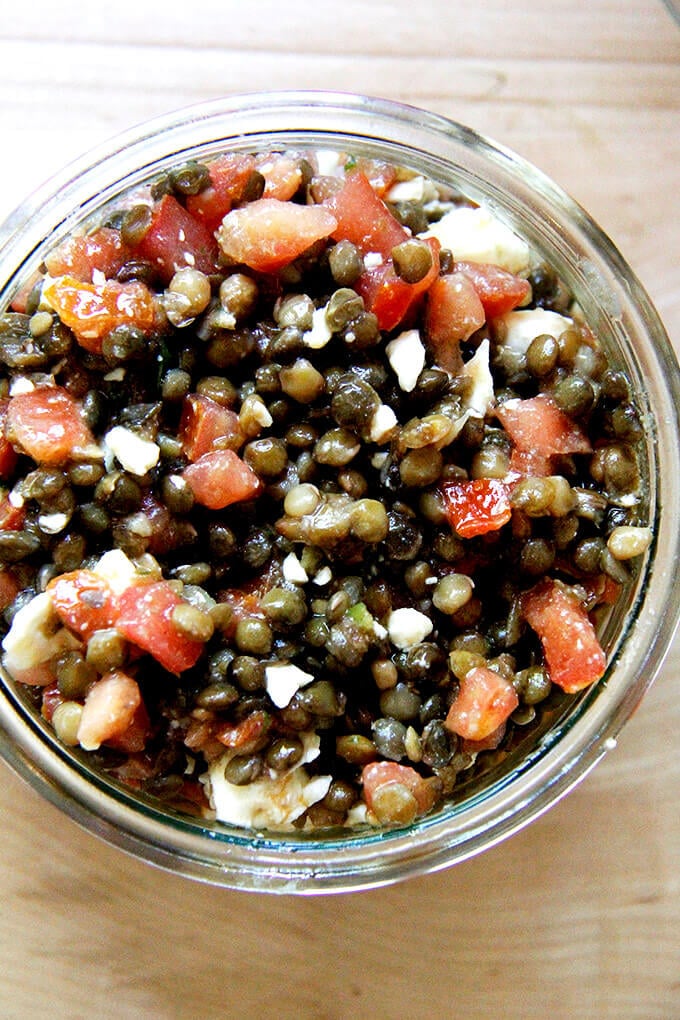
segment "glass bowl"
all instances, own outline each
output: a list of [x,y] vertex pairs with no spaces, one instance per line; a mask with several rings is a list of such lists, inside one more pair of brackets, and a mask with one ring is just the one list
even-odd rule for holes
[[485,204],[553,265],[577,298],[587,320],[615,362],[627,372],[644,419],[650,516],[655,538],[634,583],[608,619],[601,638],[610,662],[603,680],[575,698],[559,703],[545,725],[491,770],[461,786],[457,800],[401,829],[343,830],[340,834],[251,832],[178,814],[90,770],[77,755],[57,742],[50,728],[28,706],[7,674],[0,685],[0,752],[15,771],[77,822],[114,845],[168,870],[219,885],[258,891],[306,894],[368,888],[448,867],[494,845],[535,818],[572,788],[616,744],[616,736],[657,674],[673,635],[678,615],[680,583],[676,567],[680,539],[675,510],[680,503],[679,372],[671,346],[649,298],[616,248],[585,212],[541,172],[511,152],[450,120],[407,106],[363,96],[314,92],[237,95],[185,109],[135,128],[73,164],[24,202],[0,228],[0,308],[17,285],[29,278],[49,248],[120,195],[165,168],[189,158],[205,158],[223,151],[244,152],[270,148],[321,147],[369,155],[409,166]]

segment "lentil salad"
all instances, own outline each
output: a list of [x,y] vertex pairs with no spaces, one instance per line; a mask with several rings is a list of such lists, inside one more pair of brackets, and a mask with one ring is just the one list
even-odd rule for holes
[[54,252],[30,294],[19,294],[0,324],[0,359],[6,367],[2,461],[6,509],[1,538],[7,624],[5,666],[28,689],[64,744],[79,747],[113,777],[193,811],[215,810],[221,820],[256,827],[407,823],[455,794],[465,774],[491,760],[538,719],[558,690],[573,693],[599,679],[606,664],[589,613],[613,600],[652,536],[643,523],[636,446],[642,428],[624,375],[610,365],[555,274],[485,210],[413,173],[381,163],[308,153],[232,157],[178,167],[87,235],[72,238]]

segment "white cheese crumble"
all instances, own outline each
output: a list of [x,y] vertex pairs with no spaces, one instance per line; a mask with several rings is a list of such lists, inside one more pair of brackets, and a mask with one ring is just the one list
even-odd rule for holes
[[160,447],[155,443],[142,437],[123,426],[114,426],[105,436],[105,445],[115,458],[126,471],[138,476],[143,476],[157,464],[160,454]]
[[319,176],[343,176],[344,170],[345,156],[336,151],[328,149],[329,150],[318,150],[316,153],[316,161]]
[[385,197],[388,202],[405,202],[409,201],[422,202],[425,197],[426,192],[425,187],[425,179],[420,174],[408,180],[400,181],[392,186]]
[[295,553],[291,552],[284,559],[282,565],[282,571],[285,580],[291,583],[300,584],[306,583],[309,579],[308,575],[301,562]]
[[326,305],[314,310],[312,317],[312,329],[303,333],[302,340],[305,345],[312,349],[320,349],[327,345],[332,337],[332,332],[326,318],[326,310],[328,306]]
[[98,561],[93,570],[109,584],[114,594],[119,595],[137,581],[139,577],[134,564],[121,549],[112,549],[103,554]]
[[286,663],[275,663],[265,668],[265,685],[268,695],[278,708],[285,708],[290,702],[295,693],[302,687],[306,686],[315,679],[313,675],[304,671],[294,664]]
[[389,456],[389,453],[385,451],[378,451],[372,455],[371,459],[371,463],[373,467],[377,470],[379,470],[383,467]]
[[323,566],[316,574],[313,579],[313,583],[321,587],[329,583],[332,578],[332,572],[329,566]]
[[464,365],[461,374],[472,382],[472,386],[466,398],[466,409],[470,415],[481,418],[485,417],[495,402],[493,378],[489,367],[490,343],[486,337],[480,344],[472,358]]
[[11,383],[9,391],[9,396],[12,397],[32,392],[36,388],[34,383],[28,377],[18,376]]
[[390,640],[399,649],[409,648],[423,641],[433,630],[433,624],[428,616],[410,607],[393,610],[387,619],[387,628]]
[[363,259],[365,268],[368,269],[372,269],[377,268],[383,264],[383,257],[381,253],[377,252],[367,252]]
[[210,799],[218,821],[251,829],[287,829],[308,807],[322,799],[328,791],[332,780],[332,776],[322,776],[310,778],[303,766],[318,757],[320,749],[320,737],[314,733],[302,733],[301,737],[304,749],[300,762],[292,769],[281,775],[270,772],[254,782],[244,786],[237,786],[227,781],[224,773],[225,767],[232,754],[228,753],[210,764],[208,776]]
[[123,381],[126,375],[126,370],[124,366],[119,366],[113,369],[104,375],[104,381],[112,382],[115,381]]
[[419,236],[437,238],[443,247],[451,251],[455,261],[469,261],[495,264],[517,275],[527,275],[530,267],[530,248],[525,241],[483,207],[456,206]]
[[15,614],[9,631],[2,642],[4,653],[4,665],[10,673],[27,671],[45,663],[65,650],[78,647],[79,642],[66,628],[62,627],[54,609],[50,592],[42,592],[34,597]]
[[370,424],[369,437],[372,442],[381,443],[388,441],[398,423],[396,415],[393,409],[388,405],[384,404],[380,404],[374,413]]
[[400,388],[405,392],[412,392],[425,365],[425,349],[421,341],[419,332],[416,328],[403,332],[387,344],[386,349],[387,358],[397,377]]

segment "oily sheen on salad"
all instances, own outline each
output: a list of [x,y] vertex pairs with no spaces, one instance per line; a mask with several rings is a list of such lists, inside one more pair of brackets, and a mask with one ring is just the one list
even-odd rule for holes
[[174,165],[56,244],[0,317],[0,600],[4,673],[71,752],[103,775],[175,810],[252,830],[403,826],[461,796],[469,779],[483,775],[545,727],[561,704],[604,678],[608,652],[600,643],[601,622],[625,591],[650,543],[640,447],[644,428],[625,373],[609,359],[558,272],[489,209],[409,168],[346,153],[317,151],[230,153]]

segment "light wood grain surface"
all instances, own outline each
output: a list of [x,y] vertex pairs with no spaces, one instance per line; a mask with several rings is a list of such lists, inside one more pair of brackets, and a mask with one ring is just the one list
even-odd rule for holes
[[[453,870],[374,892],[313,900],[283,899],[219,890],[156,871],[85,834],[0,765],[0,1018],[109,1018],[401,1018],[680,1018],[680,701],[677,678],[680,646],[677,640],[658,679],[612,753],[578,789],[529,828],[494,850]],[[680,349],[680,27],[660,0],[535,0],[530,6],[515,0],[336,1],[200,0],[196,4],[120,0],[110,6],[83,0],[27,0],[5,15],[0,33],[0,216],[5,214],[49,174],[96,143],[150,116],[229,92],[268,88],[331,88],[397,98],[447,114],[508,145],[546,170],[590,211],[623,251],[643,281]]]

